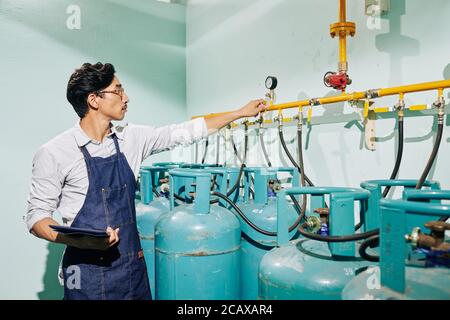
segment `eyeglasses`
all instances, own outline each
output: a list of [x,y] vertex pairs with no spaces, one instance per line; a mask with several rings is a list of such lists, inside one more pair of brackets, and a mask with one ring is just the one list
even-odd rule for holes
[[122,99],[124,92],[124,88],[122,87],[111,91],[96,91],[96,94],[108,93],[112,93],[120,96],[121,100]]

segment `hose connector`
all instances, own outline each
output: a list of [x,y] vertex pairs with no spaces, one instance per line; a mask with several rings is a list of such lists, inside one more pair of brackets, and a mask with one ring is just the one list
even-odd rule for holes
[[309,232],[313,233],[317,233],[320,229],[322,225],[321,219],[319,217],[313,216],[311,216],[307,218],[307,220],[304,225]]
[[259,118],[254,122],[259,123],[259,129],[262,130],[263,128],[264,119],[262,113]]
[[416,249],[418,246],[421,233],[421,229],[419,227],[415,227],[412,231],[410,235],[405,235],[405,239],[407,243],[410,243],[413,248]]
[[443,124],[444,117],[445,113],[445,100],[443,95],[440,95],[437,100],[433,103],[433,107],[437,109],[438,115],[438,124]]
[[395,110],[397,111],[399,120],[403,120],[404,117],[405,103],[404,99],[401,98],[398,102],[394,107],[394,111]]
[[303,119],[303,112],[302,107],[299,107],[299,111],[297,115],[293,116],[293,119],[296,120],[297,120],[297,129],[298,131],[302,131]]
[[248,135],[248,129],[249,123],[248,119],[244,120],[242,123],[244,126],[244,131],[246,138]]
[[279,110],[279,112],[277,116],[273,119],[274,122],[278,122],[278,127],[280,132],[282,131],[283,123],[283,116],[281,110]]

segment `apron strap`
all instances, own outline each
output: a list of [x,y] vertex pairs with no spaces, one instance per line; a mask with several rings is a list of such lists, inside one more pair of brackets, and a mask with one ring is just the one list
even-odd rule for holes
[[116,156],[119,157],[120,153],[120,149],[118,141],[118,139],[115,133],[113,133],[112,136],[116,150]]
[[87,150],[86,146],[81,146],[83,147],[79,147],[79,148],[83,154],[85,158],[85,159],[89,159],[90,161],[91,157],[91,156]]
[[119,181],[121,185],[124,183],[124,177],[122,177],[121,171],[119,167],[123,165],[123,164],[120,157],[120,149],[117,136],[114,132],[112,135],[112,139],[113,139],[116,151],[116,160],[118,164],[116,167],[117,169],[117,174],[119,178]]
[[[115,157],[118,164],[121,165],[122,163],[120,160],[120,149],[118,141],[118,139],[115,133],[112,134],[112,139],[113,139],[116,151]],[[88,176],[89,174],[89,163],[92,159],[92,157],[89,153],[85,145],[81,147],[79,147],[83,154],[85,159],[86,165],[88,169]],[[123,181],[124,181],[119,169],[119,166],[115,166],[117,167],[117,172],[119,179],[119,180],[122,185]]]

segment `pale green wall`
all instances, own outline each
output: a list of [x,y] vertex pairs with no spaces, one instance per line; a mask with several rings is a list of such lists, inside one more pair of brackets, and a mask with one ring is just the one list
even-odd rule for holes
[[[33,153],[42,143],[74,124],[77,117],[65,99],[65,89],[70,73],[83,62],[109,61],[114,63],[131,99],[127,122],[161,124],[185,120],[187,116],[231,109],[265,93],[263,81],[269,73],[279,77],[278,102],[332,94],[321,84],[325,71],[336,69],[337,41],[329,38],[329,24],[337,20],[337,1],[323,0],[308,1],[292,0],[192,0],[188,2],[187,19],[185,24],[185,7],[135,0],[120,1],[2,0],[0,4],[0,39],[2,46],[0,63],[3,121],[0,132],[6,135],[3,145],[0,192],[2,204],[3,230],[0,245],[2,266],[0,270],[0,299],[61,298],[61,291],[56,282],[56,269],[62,249],[28,235],[21,219],[26,207]],[[357,23],[357,36],[349,41],[349,72],[354,81],[350,91],[450,78],[450,44],[447,40],[446,24],[450,15],[450,2],[443,0],[417,1],[392,0],[392,12],[382,21],[380,30],[368,30],[361,1],[348,0],[348,19]],[[341,105],[332,105],[323,110],[314,111],[314,122],[338,122],[334,124],[314,125],[307,136],[306,164],[309,177],[319,185],[356,185],[363,179],[385,177],[390,174],[394,157],[393,118],[377,121],[377,135],[381,138],[374,153],[361,148],[358,123],[348,121],[355,116]],[[416,177],[423,168],[431,149],[433,117],[408,118],[405,124],[406,146],[400,177]],[[449,134],[446,126],[437,164],[431,174],[449,189],[450,173],[446,168],[450,156],[448,150]],[[66,25],[68,4],[78,4],[81,8],[82,30],[67,30]],[[419,94],[407,97],[408,105],[434,101],[434,95]],[[278,157],[281,153],[276,142],[269,146],[274,162],[288,164]],[[255,142],[249,159],[253,163],[263,163]],[[184,154],[181,149],[161,156],[156,159],[176,159]],[[383,99],[378,105],[394,104],[394,99]],[[294,133],[288,129],[287,140],[291,140]],[[212,153],[208,159],[214,161]]]
[[[330,70],[337,71],[338,41],[329,37],[329,25],[338,20],[338,1],[322,0],[309,1],[289,0],[194,0],[187,3],[187,99],[189,116],[234,109],[250,99],[262,97],[265,93],[264,81],[267,75],[276,75],[279,81],[278,92],[278,103],[337,94],[323,85],[323,75]],[[371,30],[367,26],[367,18],[364,14],[364,1],[347,0],[347,20],[357,22],[357,37],[348,40],[349,73],[354,81],[348,91],[356,91],[438,80],[450,77],[450,46],[448,30],[448,21],[450,17],[450,2],[446,0],[391,0],[391,12],[382,19],[380,29]],[[357,186],[363,179],[388,178],[392,170],[395,154],[396,139],[394,134],[395,118],[392,114],[376,122],[377,150],[372,152],[362,147],[361,126],[351,108],[342,103],[314,109],[313,127],[304,133],[305,147],[305,165],[309,178],[318,185]],[[432,115],[405,119],[405,136],[404,159],[399,174],[400,178],[418,178],[423,170],[430,153],[436,129]],[[431,177],[440,181],[444,187],[450,188],[448,115],[441,148],[436,164],[431,171]],[[265,139],[275,142],[268,146],[274,164],[290,165],[279,146],[276,130],[272,130]],[[429,103],[434,102],[437,93],[406,95],[406,105]],[[249,164],[265,164],[252,130]],[[286,133],[286,140],[290,141],[289,147],[294,154],[296,149],[295,132],[290,128]],[[396,102],[396,98],[377,99],[376,106],[391,106]],[[234,140],[243,141],[241,129]],[[207,160],[214,161],[214,146]],[[447,102],[450,97],[446,90]]]
[[[84,62],[94,63],[98,61],[113,63],[130,99],[126,121],[135,123],[160,125],[185,120],[185,7],[149,1],[129,0],[125,1],[53,0],[1,0],[0,5],[0,41],[1,45],[0,76],[2,119],[0,130],[3,137],[0,188],[2,227],[0,249],[2,253],[0,273],[0,299],[61,299],[61,291],[56,281],[56,271],[63,246],[51,245],[28,234],[22,216],[26,209],[26,201],[30,185],[31,166],[32,158],[37,148],[57,134],[74,125],[77,120],[76,114],[65,98],[66,83],[73,70]],[[66,26],[66,8],[72,4],[81,6],[81,30],[69,30]],[[167,153],[153,159],[169,160],[171,154]]]

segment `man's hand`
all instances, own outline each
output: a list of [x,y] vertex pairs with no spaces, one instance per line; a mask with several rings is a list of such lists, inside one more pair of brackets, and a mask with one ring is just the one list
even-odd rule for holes
[[106,230],[110,238],[101,238],[83,235],[81,237],[80,235],[74,236],[68,235],[64,235],[65,240],[67,245],[80,249],[95,250],[99,250],[106,251],[117,243],[119,242],[119,228],[113,230],[110,226]]
[[64,241],[67,245],[75,247],[80,249],[99,250],[105,251],[117,244],[119,241],[119,228],[113,230],[110,226],[106,230],[110,238],[102,238],[84,235],[80,236],[81,235],[74,236],[68,235],[64,235]]
[[264,99],[259,99],[257,100],[253,100],[248,103],[239,109],[235,111],[224,113],[216,116],[210,117],[205,117],[205,121],[207,125],[209,135],[210,134],[214,133],[218,130],[226,126],[230,123],[241,118],[248,117],[252,117],[257,116],[260,112],[265,111],[267,107]]
[[82,249],[106,250],[115,245],[119,242],[119,228],[114,230],[110,227],[107,228],[106,231],[110,238],[100,238],[91,236],[69,235],[62,234],[57,232],[50,228],[50,225],[59,225],[56,221],[50,218],[46,218],[35,223],[31,231],[34,235],[40,238],[53,242],[65,244],[71,246]]
[[262,99],[257,99],[259,100],[253,100],[248,103],[237,111],[240,115],[240,117],[252,117],[257,116],[260,112],[264,111],[267,107],[265,103],[266,103],[266,101]]

